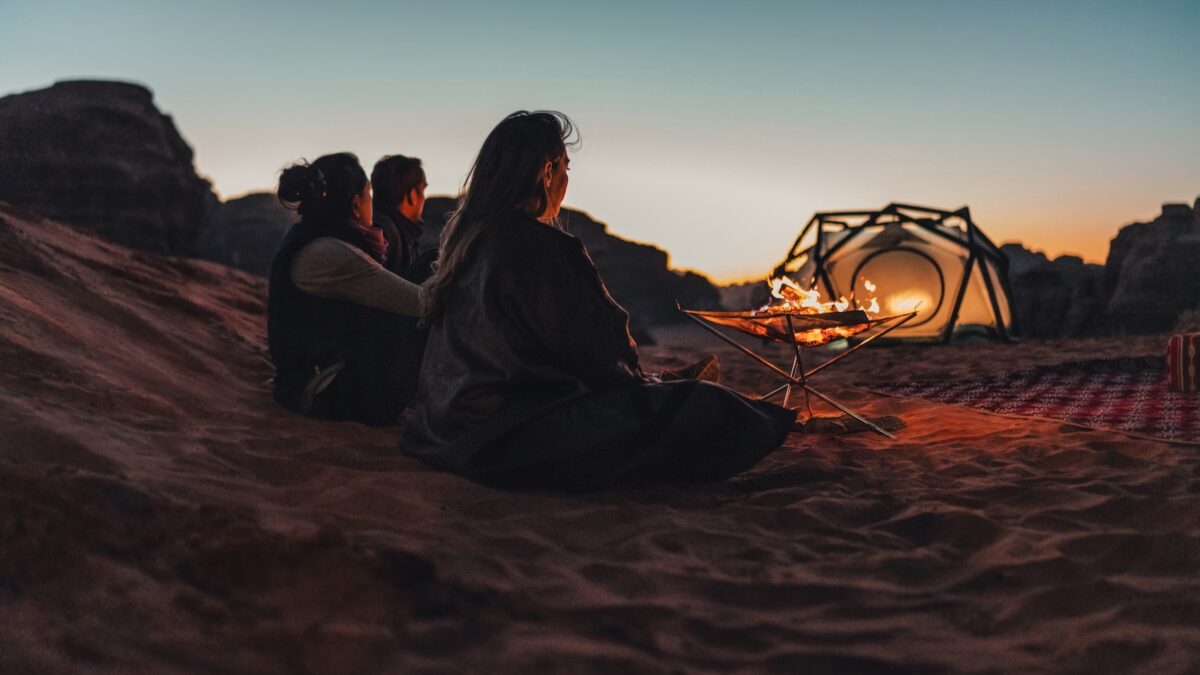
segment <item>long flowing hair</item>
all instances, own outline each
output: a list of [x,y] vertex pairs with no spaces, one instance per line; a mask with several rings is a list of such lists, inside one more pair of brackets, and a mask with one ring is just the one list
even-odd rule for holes
[[481,234],[513,212],[524,212],[537,217],[545,211],[550,199],[543,177],[544,165],[562,160],[568,147],[576,147],[579,142],[575,126],[565,114],[554,111],[519,111],[509,115],[490,132],[468,174],[456,208],[451,214],[441,236],[439,257],[435,272],[428,281],[429,301],[425,321],[436,321],[441,315],[449,288],[467,265],[473,246]]

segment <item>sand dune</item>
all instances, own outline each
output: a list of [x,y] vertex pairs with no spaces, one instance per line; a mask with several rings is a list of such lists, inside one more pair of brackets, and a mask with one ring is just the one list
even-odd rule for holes
[[[1156,351],[1155,339],[884,350],[829,391],[875,415],[898,415],[908,424],[894,443],[871,435],[793,436],[786,447],[740,478],[715,486],[616,491],[583,496],[496,492],[426,468],[398,454],[395,431],[309,421],[277,409],[268,399],[263,281],[216,265],[134,252],[0,205],[0,644],[0,672],[857,672],[1186,672],[1200,669],[1200,466],[1195,449],[1051,422],[1010,419],[950,406],[875,396],[848,385],[883,378],[975,375],[1079,357]],[[725,371],[732,385],[757,391],[767,384],[758,371],[724,351]],[[650,347],[645,356],[654,365],[677,365],[697,356],[695,346]]]

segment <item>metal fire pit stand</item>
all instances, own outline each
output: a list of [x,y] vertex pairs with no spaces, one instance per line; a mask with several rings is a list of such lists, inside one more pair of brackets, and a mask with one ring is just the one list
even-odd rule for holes
[[[710,313],[687,310],[677,304],[678,308],[691,320],[775,373],[784,380],[784,384],[759,397],[760,400],[767,400],[782,391],[784,395],[783,406],[788,406],[794,388],[799,388],[805,393],[805,401],[810,419],[813,415],[808,396],[813,395],[840,411],[859,421],[875,432],[894,440],[895,436],[814,388],[808,382],[809,378],[855,352],[875,340],[902,326],[916,316],[917,312],[870,320],[868,330],[881,326],[887,326],[882,330],[875,333],[841,353],[809,370],[804,370],[802,352],[803,346],[796,338],[796,332],[791,315],[783,315],[786,320],[790,341],[774,336],[766,336],[741,330],[745,334],[770,340],[782,344],[791,344],[794,354],[790,372],[783,370],[767,359],[719,331],[702,317]],[[755,317],[747,313],[745,317],[752,321]]]

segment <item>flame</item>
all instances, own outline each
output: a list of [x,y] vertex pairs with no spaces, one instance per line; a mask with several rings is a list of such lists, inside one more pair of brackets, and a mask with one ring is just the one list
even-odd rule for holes
[[[880,304],[874,296],[875,284],[868,279],[862,278],[863,286],[871,295],[864,304],[858,300],[841,297],[834,301],[822,302],[819,288],[805,289],[786,275],[768,280],[774,301],[756,310],[756,314],[804,314],[809,315],[860,310],[870,315],[880,314]],[[817,346],[839,339],[851,337],[865,330],[868,324],[851,324],[839,326],[799,331],[795,333],[796,342],[806,346]]]
[[[755,311],[759,313],[778,314],[786,313],[799,314],[819,314],[833,312],[844,312],[852,309],[864,311],[869,314],[878,314],[880,310],[879,303],[873,295],[869,297],[866,305],[856,300],[850,300],[843,296],[834,301],[822,302],[820,290],[816,288],[806,289],[787,276],[768,279],[774,301]],[[862,278],[864,289],[873,294],[877,286],[869,280]]]

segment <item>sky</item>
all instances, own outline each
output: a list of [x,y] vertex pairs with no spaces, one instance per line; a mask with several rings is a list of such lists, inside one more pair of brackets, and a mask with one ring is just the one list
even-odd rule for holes
[[517,109],[561,109],[579,125],[583,143],[573,156],[567,205],[586,211],[625,238],[654,243],[670,252],[673,266],[701,271],[722,282],[760,276],[779,262],[813,211],[880,208],[893,200],[952,209],[968,204],[977,223],[997,242],[1017,240],[1053,256],[1070,253],[1101,263],[1120,225],[1156,217],[1163,202],[1192,202],[1200,193],[1200,2],[957,1],[951,2],[520,2],[233,2],[0,0],[0,95],[39,88],[65,78],[119,79],[147,84],[195,151],[196,166],[224,199],[273,187],[283,165],[330,152],[352,150],[369,166],[381,155],[397,153],[423,158],[432,194],[456,194],[485,134],[505,115]]

